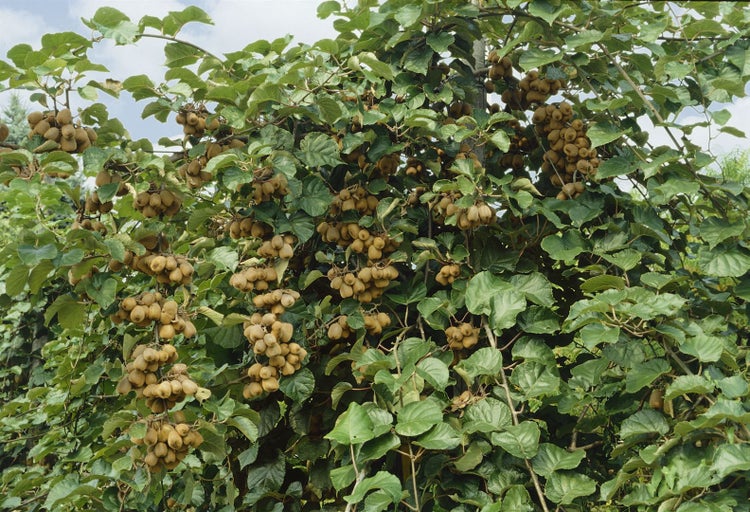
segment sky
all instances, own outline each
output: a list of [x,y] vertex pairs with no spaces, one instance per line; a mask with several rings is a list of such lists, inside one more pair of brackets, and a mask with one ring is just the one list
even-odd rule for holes
[[[214,25],[188,24],[178,36],[217,54],[233,52],[258,39],[272,40],[289,34],[293,36],[293,43],[312,43],[321,39],[335,37],[331,18],[322,21],[315,13],[320,0],[70,0],[0,0],[0,58],[4,59],[8,50],[18,43],[27,43],[38,48],[41,37],[46,33],[70,30],[85,35],[92,32],[81,22],[81,18],[90,18],[99,7],[107,5],[121,10],[136,23],[143,15],[164,16],[170,11],[179,11],[190,5],[195,5],[206,11],[213,21]],[[91,59],[107,66],[110,72],[97,79],[112,78],[120,80],[135,74],[146,74],[158,82],[163,75],[163,40],[145,39],[131,46],[116,46],[109,41],[97,44],[89,54]],[[134,103],[127,93],[117,99],[112,99],[102,93],[99,99],[107,105],[111,116],[121,120],[133,139],[144,138],[155,140],[162,136],[173,136],[175,133],[164,133],[165,126],[153,119],[143,120],[139,117],[143,104]],[[718,133],[717,127],[696,128],[689,137],[691,141],[720,155],[746,147],[746,141],[730,135]],[[741,98],[726,107],[734,115],[728,124],[750,134],[750,98]],[[655,128],[645,117],[640,125],[651,133],[650,142],[655,145],[670,144],[665,131]],[[688,110],[681,115],[680,121],[691,122],[706,120]],[[7,104],[9,92],[0,92],[0,110]]]

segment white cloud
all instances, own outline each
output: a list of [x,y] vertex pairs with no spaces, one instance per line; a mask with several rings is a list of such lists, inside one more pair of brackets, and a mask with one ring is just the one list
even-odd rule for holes
[[43,27],[46,32],[50,28],[45,19],[37,13],[23,9],[14,9],[6,7],[0,7],[0,20],[2,20],[2,30],[0,30],[0,48],[5,48],[4,52],[16,45],[20,43],[26,43],[30,44],[34,47],[40,47],[39,40],[42,34],[36,33],[34,27]]
[[105,3],[100,0],[78,0],[77,2],[68,2],[68,14],[72,17],[77,19],[84,18],[90,18],[95,14],[96,10],[105,5],[116,9],[127,15],[133,22],[137,23],[142,16],[149,15],[159,17],[163,17],[170,11],[179,11],[183,9],[187,6],[187,2],[181,2],[177,0],[109,0]]
[[322,20],[316,17],[318,2],[314,0],[255,0],[251,1],[233,0],[217,0],[206,7],[215,24],[210,30],[203,29],[196,35],[202,45],[213,52],[220,53],[240,50],[252,42],[263,39],[272,40],[290,34],[294,36],[293,43],[311,43],[324,38],[336,37],[332,24],[332,19]]

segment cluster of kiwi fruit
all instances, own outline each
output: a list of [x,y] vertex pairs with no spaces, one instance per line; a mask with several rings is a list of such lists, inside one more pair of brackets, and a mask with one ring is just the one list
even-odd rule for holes
[[300,295],[298,291],[291,289],[277,289],[263,294],[255,295],[252,300],[255,307],[259,309],[268,309],[272,314],[281,315],[299,299]]
[[460,276],[461,270],[459,265],[455,263],[448,264],[442,265],[435,278],[438,283],[444,286],[452,284],[456,279]]
[[374,169],[375,171],[374,176],[386,178],[396,173],[401,163],[401,155],[398,153],[394,153],[386,155],[379,158],[375,165]]
[[573,118],[572,107],[566,101],[559,104],[542,106],[536,109],[532,117],[532,121],[538,134],[546,139],[545,147],[549,148],[543,155],[542,171],[548,176],[552,185],[561,188],[556,198],[564,200],[577,197],[586,189],[582,181],[595,174],[599,165],[599,160],[596,150],[591,147],[591,142],[586,133],[586,127],[582,120]]
[[176,301],[170,299],[166,301],[161,292],[146,292],[134,297],[127,297],[120,302],[118,311],[111,316],[113,323],[118,324],[127,320],[140,327],[147,327],[158,322],[158,335],[160,339],[170,340],[180,333],[187,338],[195,336],[197,332],[193,323],[180,309]]
[[[472,159],[472,164],[475,170],[480,170],[483,166],[476,153],[466,144],[462,144],[458,153],[456,153],[454,160]],[[449,172],[453,172],[449,167],[448,170]]]
[[405,169],[404,173],[408,176],[416,177],[421,176],[425,173],[426,169],[425,163],[416,158],[412,157],[408,157],[406,161]]
[[254,290],[259,291],[265,291],[269,289],[271,284],[278,280],[278,274],[273,266],[250,266],[234,274],[230,277],[229,284],[233,287],[243,292],[249,292]]
[[532,105],[545,103],[549,97],[558,94],[561,89],[566,86],[561,79],[552,79],[540,76],[539,72],[535,70],[531,70],[519,81],[516,88],[508,88],[502,93],[501,98],[504,103],[514,110],[526,110]]
[[[365,151],[360,147],[350,151],[349,153],[341,153],[340,155],[342,160],[347,163],[352,164],[357,164],[358,168],[364,171],[369,165]],[[356,125],[356,129],[353,129],[353,131],[357,131],[361,130],[361,125]],[[339,148],[343,147],[343,143],[339,141]]]
[[60,149],[69,153],[80,153],[92,145],[97,139],[97,133],[91,128],[74,124],[71,110],[66,107],[57,111],[51,111],[45,112],[35,111],[28,114],[27,119],[30,127],[29,136],[40,135],[49,142],[49,150]]
[[258,204],[271,201],[275,198],[281,199],[289,193],[288,181],[286,177],[283,173],[274,173],[272,169],[264,168],[259,168],[254,171],[254,175],[252,183],[252,199],[254,204]]
[[136,345],[130,355],[130,360],[126,365],[126,374],[119,382],[117,386],[117,390],[119,394],[127,394],[131,391],[135,391],[138,398],[142,397],[142,390],[148,385],[159,383],[160,378],[158,373],[161,367],[175,362],[178,358],[177,350],[172,344],[165,344],[163,345],[154,347],[146,345]]
[[213,177],[211,173],[204,170],[209,160],[222,153],[229,150],[243,147],[244,143],[239,139],[233,137],[221,142],[211,142],[207,144],[204,154],[197,157],[191,160],[183,162],[177,169],[180,176],[185,179],[190,188],[199,188],[205,183],[212,180]]
[[475,327],[470,323],[464,322],[457,325],[452,325],[445,329],[446,337],[450,348],[454,350],[468,349],[477,344],[479,336],[479,328]]
[[294,236],[290,234],[284,235],[275,235],[270,239],[263,242],[257,251],[258,257],[269,258],[279,258],[285,260],[291,259],[294,254],[293,245],[296,241]]
[[526,134],[517,119],[509,122],[509,126],[513,131],[513,135],[511,138],[509,149],[502,155],[499,161],[499,165],[506,169],[511,169],[515,171],[521,171],[525,168],[526,159],[525,157],[538,147],[538,140],[533,134]]
[[335,243],[342,247],[348,247],[354,252],[358,254],[367,254],[369,261],[377,261],[383,258],[384,255],[394,252],[397,248],[396,242],[385,233],[374,234],[369,230],[360,226],[355,222],[327,222],[323,221],[316,228],[324,242]]
[[72,223],[71,229],[82,229],[86,230],[100,233],[102,236],[106,235],[108,231],[106,225],[100,220],[96,218],[81,215],[77,220]]
[[399,274],[397,269],[386,261],[382,261],[364,267],[355,273],[346,269],[332,267],[327,274],[332,289],[337,290],[342,299],[353,298],[362,303],[368,303],[381,296],[392,281],[398,278]]
[[205,155],[185,162],[178,168],[178,172],[186,181],[190,188],[200,188],[205,183],[211,180],[213,176],[211,173],[204,170],[208,160]]
[[203,438],[200,433],[185,421],[184,414],[179,410],[175,415],[176,423],[171,423],[168,419],[152,416],[148,417],[146,433],[143,437],[130,437],[133,444],[141,446],[145,444],[147,451],[143,460],[149,471],[155,473],[163,469],[170,470],[175,468],[187,455],[191,448],[198,448],[203,442]]
[[458,119],[464,116],[471,116],[473,113],[473,106],[469,102],[461,100],[454,100],[448,107],[448,114],[449,118],[454,119]]
[[335,217],[347,212],[355,211],[362,215],[374,215],[378,206],[379,202],[378,198],[371,194],[360,184],[356,184],[345,188],[339,191],[332,200],[328,212],[330,216]]
[[182,126],[184,135],[194,137],[202,137],[206,130],[214,131],[220,127],[220,122],[218,118],[214,116],[209,122],[209,113],[205,106],[201,104],[186,104],[178,112],[175,119],[178,124]]
[[[126,184],[120,175],[109,171],[105,169],[103,169],[97,173],[95,180],[95,185],[99,188],[112,184],[118,184],[117,189],[115,194],[120,197],[128,194],[128,189]],[[113,208],[114,204],[112,200],[102,202],[97,191],[93,191],[86,199],[84,205],[84,211],[88,213],[109,213]]]
[[[158,283],[172,286],[187,285],[191,283],[194,272],[194,268],[187,258],[179,254],[156,253],[148,251],[143,255],[138,255],[131,251],[126,251],[123,263],[133,269],[155,277]],[[110,265],[111,270],[119,270],[120,265],[115,264],[114,269],[111,260]]]
[[175,363],[160,382],[147,385],[141,391],[142,397],[146,399],[146,404],[154,413],[158,413],[166,411],[172,408],[179,402],[183,401],[186,397],[195,395],[199,389],[198,385],[192,380],[187,372],[187,365],[180,363]]
[[[501,57],[497,51],[493,49],[489,52],[488,57],[489,64],[488,75],[489,80],[493,81],[497,81],[511,78],[513,74],[513,68],[511,59],[507,56]],[[494,88],[493,90],[487,92],[494,92]]]
[[292,375],[301,368],[302,363],[307,355],[307,351],[299,344],[291,341],[293,330],[292,324],[279,321],[276,315],[272,313],[254,313],[251,317],[250,321],[245,323],[244,334],[251,344],[254,354],[268,358],[267,364],[257,362],[250,366],[247,371],[250,382],[243,388],[243,396],[248,400],[259,396],[266,392],[270,393],[278,390],[280,377]]
[[340,315],[331,321],[328,326],[327,333],[328,338],[333,341],[349,338],[352,334],[352,330],[348,323],[348,315]]
[[134,197],[134,208],[147,218],[152,218],[164,216],[172,216],[178,212],[181,206],[182,202],[181,198],[176,194],[162,185],[160,186],[153,182],[151,182],[148,189],[140,192]]
[[249,238],[264,238],[272,233],[272,228],[264,222],[258,221],[248,216],[241,217],[235,216],[229,223],[227,227],[229,234],[232,239]]
[[383,329],[391,325],[391,318],[386,312],[374,312],[372,313],[367,313],[363,315],[365,328],[368,334],[375,335],[382,333]]
[[462,207],[455,204],[464,196],[459,192],[447,192],[440,195],[434,204],[433,211],[436,221],[440,223],[445,223],[449,218],[454,217],[456,226],[462,230],[470,230],[483,225],[489,225],[495,222],[496,216],[493,208],[484,201],[480,199],[476,200],[473,204],[467,207]]

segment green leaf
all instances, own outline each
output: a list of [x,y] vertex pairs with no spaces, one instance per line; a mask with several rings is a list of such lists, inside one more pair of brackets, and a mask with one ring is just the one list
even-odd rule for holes
[[375,437],[373,433],[373,423],[364,407],[352,401],[349,405],[348,409],[338,417],[333,430],[324,436],[326,439],[330,439],[344,445],[352,445],[361,444]]
[[407,28],[413,25],[419,20],[422,14],[422,8],[420,4],[416,3],[407,3],[398,9],[393,17],[404,27]]
[[469,311],[474,314],[490,314],[491,310],[491,300],[495,293],[506,290],[512,290],[512,285],[498,277],[487,271],[483,271],[474,275],[469,281],[466,288],[466,306]]
[[498,349],[490,347],[484,347],[479,349],[466,359],[460,361],[455,368],[465,372],[472,381],[479,376],[484,375],[496,376],[502,371],[503,363],[502,354]]
[[523,459],[530,459],[537,454],[539,446],[540,431],[538,425],[532,421],[525,421],[519,424],[507,427],[505,431],[501,432],[495,432],[491,434],[491,440],[492,444],[500,447],[513,456]]
[[444,390],[448,384],[449,378],[449,370],[447,365],[442,360],[432,357],[421,360],[417,365],[417,374],[427,382],[436,390]]
[[542,443],[536,456],[531,461],[535,473],[547,478],[555,472],[561,470],[568,470],[576,468],[587,454],[584,450],[580,450],[569,451],[556,445],[548,443]]
[[358,461],[365,462],[371,460],[375,460],[385,456],[388,452],[401,446],[401,439],[396,435],[390,432],[389,432],[363,444],[361,449],[357,458]]
[[633,158],[620,155],[616,155],[603,161],[598,168],[596,175],[598,179],[602,179],[630,174],[634,172],[638,169],[638,165]]
[[671,400],[679,396],[693,393],[702,395],[712,393],[716,386],[702,375],[682,375],[675,378],[667,387],[664,399]]
[[581,290],[586,293],[590,294],[601,291],[611,289],[616,289],[620,290],[626,288],[626,283],[624,279],[618,276],[604,275],[599,275],[588,279],[581,283]]
[[393,504],[397,503],[401,500],[402,488],[400,479],[396,476],[386,471],[379,471],[374,476],[366,478],[356,485],[351,495],[344,498],[348,503],[357,503],[363,500],[367,493],[374,490],[382,490],[389,496]]
[[671,367],[665,359],[661,358],[656,358],[645,362],[630,369],[626,375],[626,383],[625,390],[629,393],[634,393],[647,386],[651,385],[652,382],[662,375],[670,371]]
[[9,297],[14,297],[22,293],[24,290],[28,281],[29,273],[30,272],[28,267],[19,264],[10,271],[5,278],[5,292]]
[[434,32],[427,35],[426,40],[427,44],[437,53],[441,53],[447,50],[450,45],[455,41],[454,35],[445,31],[440,32]]
[[483,450],[479,443],[473,442],[462,456],[457,460],[454,463],[455,468],[460,472],[466,472],[471,470],[478,466],[483,461]]
[[511,412],[506,404],[492,397],[487,397],[468,406],[462,419],[463,429],[466,433],[482,432],[485,433],[502,430],[512,424],[512,417]]
[[688,337],[680,344],[679,348],[680,352],[696,357],[703,363],[719,361],[724,349],[724,342],[722,338],[717,336],[711,336],[701,332],[697,335]]
[[511,277],[510,284],[517,290],[523,293],[527,300],[541,306],[552,307],[556,304],[553,294],[552,286],[548,279],[543,274],[536,272],[529,274],[517,274]]
[[303,193],[299,201],[300,208],[312,217],[317,217],[326,213],[330,204],[333,199],[333,196],[324,182],[319,178],[315,176],[308,176],[303,181]]
[[738,247],[716,247],[710,250],[704,249],[698,252],[698,264],[706,275],[718,277],[740,277],[747,273],[750,268],[750,255]]
[[620,436],[625,442],[636,436],[642,436],[665,435],[669,430],[669,426],[663,414],[657,411],[650,409],[643,409],[630,416],[623,421],[620,430]]
[[102,308],[106,308],[113,304],[116,298],[117,282],[114,278],[109,277],[105,274],[94,274],[91,278],[86,281],[85,289],[87,294],[99,304]]
[[591,147],[596,148],[620,138],[625,133],[617,127],[609,123],[604,122],[602,123],[597,123],[589,127],[586,134],[591,141]]
[[339,12],[341,9],[339,2],[332,0],[327,0],[320,3],[317,8],[317,16],[322,19],[325,19],[335,12]]
[[576,498],[593,494],[596,490],[597,486],[595,481],[586,475],[568,471],[553,473],[548,479],[545,485],[544,494],[554,503],[565,505],[571,504]]
[[525,71],[529,71],[533,69],[542,67],[548,64],[561,60],[563,56],[562,52],[554,50],[546,50],[536,47],[532,47],[525,50],[522,54],[519,60],[519,66]]
[[443,414],[441,406],[434,401],[429,399],[420,401],[412,402],[407,404],[398,412],[395,430],[399,435],[411,437],[420,435],[442,421]]
[[576,49],[583,46],[588,46],[603,39],[604,33],[597,30],[583,30],[570,35],[565,38],[565,46],[570,49]]
[[448,423],[438,423],[428,432],[417,439],[415,444],[429,450],[448,450],[456,448],[461,442],[461,434]]
[[320,111],[321,119],[325,122],[332,124],[340,118],[343,114],[342,110],[337,101],[327,96],[317,96],[315,103]]
[[100,31],[104,37],[113,39],[118,44],[123,44],[132,43],[135,39],[138,32],[138,28],[125,14],[118,10],[111,7],[101,7],[95,12],[94,16],[87,25]]
[[36,266],[40,261],[45,260],[54,259],[58,253],[56,246],[53,244],[47,244],[37,247],[28,244],[18,245],[17,251],[19,257],[23,262],[23,263],[30,267]]
[[329,135],[314,132],[305,136],[300,145],[301,152],[300,159],[310,167],[315,168],[326,166],[335,166],[341,164],[339,152],[337,144]]
[[239,158],[237,154],[230,151],[228,151],[221,154],[215,156],[209,160],[203,170],[204,171],[209,173],[214,174],[219,170],[232,166]]
[[563,261],[570,261],[586,249],[586,242],[578,231],[568,230],[561,235],[555,234],[546,236],[541,242],[541,246],[553,259]]
[[539,17],[545,21],[550,25],[561,15],[567,10],[565,3],[555,2],[551,2],[548,0],[535,0],[528,5],[529,13],[533,16]]
[[716,450],[712,463],[712,469],[717,473],[719,478],[722,479],[733,473],[740,473],[750,470],[750,445],[744,444],[721,444]]
[[387,64],[379,60],[375,54],[371,52],[363,52],[357,56],[360,64],[363,64],[370,68],[377,77],[386,79],[387,80],[393,80],[394,78],[393,69]]
[[303,368],[288,376],[283,376],[280,380],[279,388],[283,393],[297,403],[301,403],[311,396],[315,388],[315,381],[313,373],[307,368]]
[[257,425],[248,418],[243,416],[234,416],[227,419],[226,424],[236,428],[252,443],[256,442],[258,440],[259,432]]
[[526,398],[530,398],[555,395],[559,393],[560,379],[556,367],[534,361],[527,361],[514,368],[510,379],[524,395]]
[[206,259],[215,265],[219,270],[234,270],[237,266],[239,262],[239,257],[236,249],[228,246],[222,246],[214,249],[208,253]]
[[28,278],[29,290],[32,294],[36,294],[41,290],[42,285],[46,283],[51,272],[55,270],[55,266],[50,260],[44,260],[31,270]]
[[489,139],[493,145],[503,152],[507,152],[510,147],[510,139],[505,131],[501,130],[496,130],[498,131],[493,132]]

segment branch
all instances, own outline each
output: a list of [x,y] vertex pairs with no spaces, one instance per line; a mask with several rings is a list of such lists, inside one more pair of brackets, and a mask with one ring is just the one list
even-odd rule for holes
[[[549,512],[545,497],[540,483],[538,477],[534,471],[529,459],[524,459],[525,464],[534,485],[540,503],[544,512]],[[515,426],[519,424],[518,413],[515,408],[510,392],[508,381],[503,367],[501,374],[502,382],[501,386],[504,390],[505,394],[506,402],[509,407],[511,412],[513,425]],[[487,322],[484,322],[485,331],[491,346],[496,347],[497,341],[494,334],[490,328]]]

